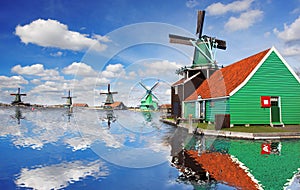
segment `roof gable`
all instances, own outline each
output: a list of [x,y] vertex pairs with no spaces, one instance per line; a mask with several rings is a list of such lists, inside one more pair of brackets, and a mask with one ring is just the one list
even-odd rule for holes
[[232,95],[232,93],[238,91],[242,86],[240,85],[245,85],[244,83],[251,78],[251,77],[272,51],[268,49],[261,52],[232,64],[217,71],[208,79],[205,80],[193,94],[186,99],[186,101],[199,99],[198,98],[199,95],[203,99],[222,97]]

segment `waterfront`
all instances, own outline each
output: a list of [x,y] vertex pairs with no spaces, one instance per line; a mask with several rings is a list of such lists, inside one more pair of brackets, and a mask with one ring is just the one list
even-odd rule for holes
[[[170,126],[160,122],[160,112],[147,113],[124,110],[118,110],[110,111],[79,108],[74,109],[74,113],[68,113],[66,109],[36,108],[38,109],[10,107],[6,108],[2,107],[0,111],[0,139],[1,143],[0,182],[2,189],[236,189],[235,185],[221,180],[203,180],[198,181],[185,179],[182,173],[172,161],[184,148],[188,150],[192,149],[208,152],[218,152],[231,155],[240,161],[264,189],[276,189],[289,186],[289,181],[300,168],[300,142],[296,140],[280,141],[282,147],[279,153],[267,155],[261,155],[261,145],[265,141],[232,140],[214,137],[193,136],[183,129]],[[295,189],[299,187],[299,181],[294,180],[289,189]]]

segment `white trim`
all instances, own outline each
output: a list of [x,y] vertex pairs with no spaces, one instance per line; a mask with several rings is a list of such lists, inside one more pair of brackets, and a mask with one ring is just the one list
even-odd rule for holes
[[273,46],[263,58],[250,74],[247,77],[244,81],[229,94],[229,96],[231,96],[235,94],[237,92],[248,83],[248,82],[258,70],[261,66],[263,64],[273,51],[274,51],[279,58],[284,64],[295,78],[300,84],[300,80],[296,73],[294,71],[284,59],[275,47]]
[[300,84],[300,79],[295,72],[291,67],[285,60],[275,47],[272,47],[273,50],[284,64],[295,78]]
[[230,98],[230,96],[225,96],[221,97],[212,98],[202,99],[198,99],[192,100],[182,101],[188,103],[190,102],[201,101],[213,100],[224,99]]
[[259,63],[247,77],[244,81],[229,94],[229,96],[231,96],[235,94],[237,92],[248,83],[248,82],[253,76],[265,61],[269,56],[271,53],[273,48],[272,47]]
[[191,80],[201,73],[200,71],[198,72],[192,76],[186,79],[185,80],[182,84],[184,84]]

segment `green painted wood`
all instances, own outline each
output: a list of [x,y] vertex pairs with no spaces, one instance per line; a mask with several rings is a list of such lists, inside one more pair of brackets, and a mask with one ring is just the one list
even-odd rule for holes
[[260,96],[279,96],[281,104],[280,106],[282,119],[283,124],[300,124],[300,84],[280,59],[274,51],[270,55],[244,87],[243,87],[230,98],[230,104],[231,124],[270,124],[270,108],[260,108]]
[[195,112],[196,108],[195,106],[195,102],[188,102],[184,103],[184,118],[189,118],[189,114],[192,114],[192,117],[195,117]]
[[206,117],[205,115],[206,121],[214,122],[215,120],[215,115],[218,114],[230,114],[230,111],[229,102],[228,98],[224,99],[212,100],[206,101]]

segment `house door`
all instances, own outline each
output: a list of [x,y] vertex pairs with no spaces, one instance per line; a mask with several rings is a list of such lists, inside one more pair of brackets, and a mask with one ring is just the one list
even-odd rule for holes
[[280,123],[281,121],[280,106],[280,104],[279,97],[271,97],[271,123]]

